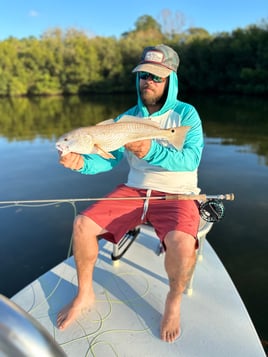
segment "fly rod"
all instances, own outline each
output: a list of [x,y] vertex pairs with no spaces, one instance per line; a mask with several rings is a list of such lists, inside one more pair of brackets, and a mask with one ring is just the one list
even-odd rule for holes
[[127,200],[190,200],[207,201],[216,199],[217,200],[225,200],[234,201],[234,196],[233,192],[228,194],[209,195],[203,194],[196,194],[198,195],[190,194],[169,194],[161,196],[141,196],[136,197],[132,196],[126,197],[104,197],[80,198],[58,199],[52,199],[34,200],[30,200],[0,201],[0,205],[13,205],[49,203],[55,203],[74,202],[97,201],[104,201]]

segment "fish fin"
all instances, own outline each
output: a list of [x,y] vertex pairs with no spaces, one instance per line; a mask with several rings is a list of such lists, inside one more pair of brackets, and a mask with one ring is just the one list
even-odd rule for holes
[[97,126],[102,125],[114,124],[119,123],[125,122],[126,123],[136,123],[140,124],[140,123],[149,125],[155,127],[160,128],[160,127],[159,123],[153,121],[147,118],[140,117],[128,115],[123,115],[118,121],[114,121],[114,119],[108,119],[100,122],[96,124]]
[[119,123],[126,122],[133,123],[144,124],[159,128],[161,128],[160,127],[159,123],[153,121],[147,118],[134,116],[128,115],[124,115],[117,121],[114,123]]
[[114,119],[109,119],[102,121],[96,124],[97,125],[101,125],[114,124],[115,123]]
[[94,147],[95,151],[94,149],[94,153],[95,153],[103,157],[103,158],[110,159],[115,159],[115,158],[111,153],[107,152],[101,148],[98,144],[95,144]]
[[181,126],[179,127],[171,128],[170,130],[174,132],[175,132],[172,137],[168,140],[172,145],[178,149],[181,149],[183,146],[185,139],[186,135],[190,128],[190,126]]

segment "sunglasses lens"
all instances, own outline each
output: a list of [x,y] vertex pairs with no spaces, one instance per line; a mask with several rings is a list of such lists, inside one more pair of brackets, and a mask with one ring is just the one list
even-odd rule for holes
[[152,77],[153,81],[157,83],[161,83],[163,80],[161,77],[154,75]]
[[150,77],[155,83],[159,83],[163,82],[163,79],[160,77],[147,72],[139,72],[139,78],[145,80],[146,80]]
[[147,80],[149,78],[150,74],[146,72],[139,72],[139,78],[143,80]]

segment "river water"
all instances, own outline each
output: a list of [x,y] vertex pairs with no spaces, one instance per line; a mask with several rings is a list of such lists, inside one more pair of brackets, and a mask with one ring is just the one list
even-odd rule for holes
[[[223,220],[215,224],[208,236],[209,241],[224,264],[236,286],[247,308],[259,335],[262,340],[268,340],[267,307],[268,295],[268,241],[267,237],[268,227],[268,104],[265,98],[221,96],[194,96],[181,99],[194,104],[202,117],[206,143],[199,171],[199,184],[204,194],[235,193],[235,202],[225,202],[225,215]],[[54,146],[57,137],[73,128],[90,125],[117,115],[135,103],[135,96],[118,96],[108,97],[68,97],[36,98],[31,100],[24,98],[0,99],[0,168],[0,201],[9,200],[30,200],[68,198],[101,197],[126,178],[127,167],[124,162],[111,172],[90,176],[84,176],[66,169],[58,164],[58,156]],[[70,243],[73,217],[88,203],[77,203],[75,207],[69,203],[48,206],[38,206],[32,207],[0,205],[0,277],[0,293],[10,297],[41,274],[60,262],[67,256]]]

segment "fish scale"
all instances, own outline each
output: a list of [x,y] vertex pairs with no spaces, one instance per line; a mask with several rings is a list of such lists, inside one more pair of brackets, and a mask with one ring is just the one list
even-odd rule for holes
[[153,122],[149,119],[139,118],[131,116],[123,116],[118,122],[112,122],[110,120],[99,123],[98,125],[76,129],[64,135],[57,141],[56,145],[57,149],[61,151],[63,155],[73,152],[81,154],[98,154],[105,158],[113,158],[111,152],[129,143],[142,140],[151,139],[161,139],[166,140],[176,148],[179,149],[183,146],[184,139],[190,127],[186,126],[182,126],[174,128],[164,129],[160,128],[158,123]]

